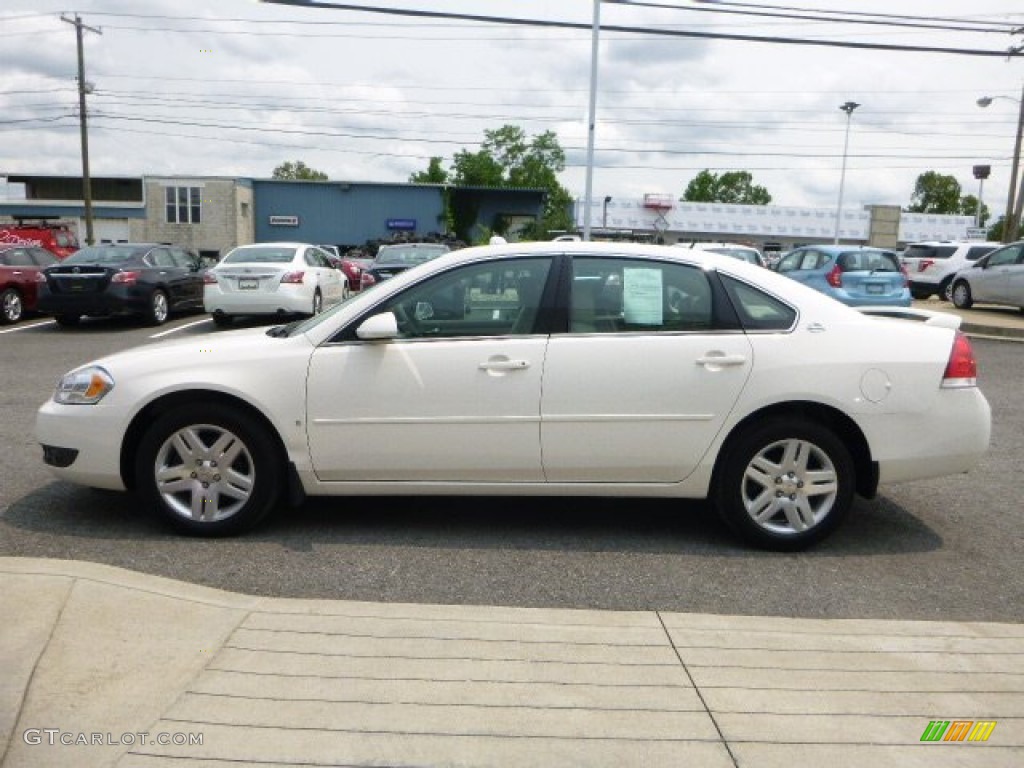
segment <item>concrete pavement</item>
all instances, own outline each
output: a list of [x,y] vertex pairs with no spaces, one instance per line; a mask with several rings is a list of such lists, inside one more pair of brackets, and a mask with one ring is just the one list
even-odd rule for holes
[[[0,665],[0,748],[5,768],[48,766],[159,768],[189,764],[208,766],[707,766],[1019,766],[1024,763],[1024,624],[817,620],[662,613],[388,604],[267,598],[233,594],[92,563],[24,558],[0,558]],[[987,741],[920,741],[932,721],[995,722]]]

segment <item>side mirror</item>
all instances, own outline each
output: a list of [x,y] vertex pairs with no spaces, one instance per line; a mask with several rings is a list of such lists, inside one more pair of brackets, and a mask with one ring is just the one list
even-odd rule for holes
[[399,336],[397,320],[393,312],[386,312],[368,317],[356,330],[357,337],[362,340],[370,340],[393,339]]

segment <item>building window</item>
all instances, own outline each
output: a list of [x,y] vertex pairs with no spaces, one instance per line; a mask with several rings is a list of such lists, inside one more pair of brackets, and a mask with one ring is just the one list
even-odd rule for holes
[[165,187],[166,219],[168,223],[189,223],[196,224],[201,223],[201,187]]

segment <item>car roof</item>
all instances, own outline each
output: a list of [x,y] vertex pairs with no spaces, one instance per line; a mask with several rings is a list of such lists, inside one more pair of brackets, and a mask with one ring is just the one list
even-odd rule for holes
[[897,248],[886,248],[854,244],[845,245],[841,244],[808,244],[794,249],[794,251],[808,248],[812,248],[823,251],[829,254],[840,254],[854,252],[878,252],[895,253]]

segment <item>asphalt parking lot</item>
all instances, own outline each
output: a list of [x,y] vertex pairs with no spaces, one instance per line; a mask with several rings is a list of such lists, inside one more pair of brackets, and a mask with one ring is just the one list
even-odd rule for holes
[[175,536],[139,509],[131,496],[75,487],[50,479],[32,435],[34,413],[62,372],[92,358],[130,346],[182,335],[217,332],[207,317],[192,314],[155,329],[126,320],[89,321],[69,332],[42,318],[0,332],[2,411],[0,555],[87,560],[254,595],[427,603],[593,608],[811,617],[1021,621],[1024,603],[1020,529],[1024,514],[1016,491],[1024,460],[1024,413],[1018,387],[1024,370],[1024,344],[977,338],[982,387],[994,408],[992,450],[973,474],[885,487],[875,501],[859,500],[844,529],[816,549],[791,556],[740,549],[705,504],[656,501],[359,498],[311,501],[298,510],[283,509],[268,525],[243,538],[198,541]]

